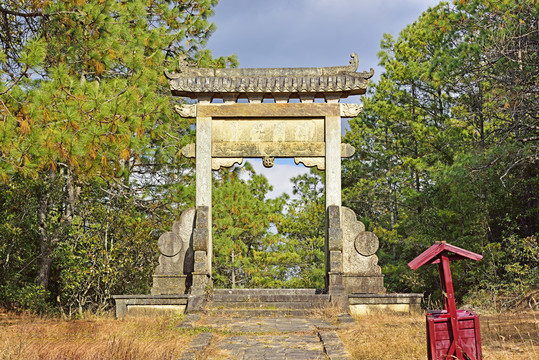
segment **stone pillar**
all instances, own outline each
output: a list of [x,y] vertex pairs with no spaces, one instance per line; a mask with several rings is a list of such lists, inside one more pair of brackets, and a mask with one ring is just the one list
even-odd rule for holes
[[[211,214],[212,202],[212,192],[211,129],[212,121],[211,117],[201,117],[197,116],[196,121],[196,206],[197,213],[196,216],[196,224],[194,234],[194,268],[192,288],[191,293],[196,294],[202,294],[206,286],[210,284],[211,272],[212,244],[212,218]],[[198,239],[196,246],[195,239]]]
[[341,116],[326,116],[325,123],[325,156],[326,170],[325,174],[326,178],[326,209],[331,205],[341,206]]
[[342,282],[342,247],[341,204],[341,120],[340,116],[326,116],[325,121],[325,162],[326,168],[325,172],[326,180],[326,222],[327,226],[326,235],[326,244],[325,248],[326,256],[326,285],[330,294],[338,295],[343,293],[344,290]]

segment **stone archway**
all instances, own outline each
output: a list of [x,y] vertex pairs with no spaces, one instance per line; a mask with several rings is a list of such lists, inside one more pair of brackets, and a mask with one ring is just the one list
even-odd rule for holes
[[[212,171],[224,167],[230,167],[246,158],[262,158],[265,166],[272,167],[274,157],[291,157],[308,167],[315,166],[326,173],[326,230],[325,253],[326,286],[329,293],[336,295],[355,292],[376,293],[384,292],[382,277],[375,253],[379,243],[373,233],[366,233],[352,210],[341,207],[341,158],[354,155],[354,147],[341,143],[341,117],[353,117],[358,115],[361,106],[354,104],[340,104],[339,99],[365,93],[368,81],[374,71],[357,73],[358,55],[353,53],[350,65],[320,68],[230,69],[198,69],[181,62],[180,72],[173,74],[165,72],[173,95],[188,97],[197,100],[197,104],[176,106],[176,111],[183,117],[196,118],[196,142],[181,149],[184,156],[196,158],[196,209],[187,211],[171,231],[160,238],[160,264],[155,273],[152,295],[187,293],[201,296],[207,288],[212,286],[212,208]],[[249,103],[237,103],[237,98],[248,97]],[[302,103],[288,103],[291,97],[299,98]],[[326,99],[324,103],[314,102],[315,97]],[[223,103],[211,103],[214,98],[221,98]],[[274,103],[262,103],[267,98],[273,99]]]

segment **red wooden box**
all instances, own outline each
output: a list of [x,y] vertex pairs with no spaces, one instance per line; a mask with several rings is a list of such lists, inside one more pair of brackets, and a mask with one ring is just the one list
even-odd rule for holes
[[[426,314],[427,324],[427,333],[428,355],[428,360],[452,360],[456,358],[448,353],[453,342],[453,333],[451,327],[451,319],[450,314],[446,311],[431,311]],[[463,351],[470,359],[477,360],[482,359],[479,322],[479,318],[477,314],[464,310],[457,310],[457,318],[459,330],[460,342]]]

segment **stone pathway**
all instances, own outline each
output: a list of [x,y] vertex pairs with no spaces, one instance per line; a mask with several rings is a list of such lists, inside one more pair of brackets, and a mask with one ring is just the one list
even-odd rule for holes
[[322,359],[339,360],[352,359],[335,331],[336,327],[324,319],[287,317],[281,318],[246,318],[188,315],[181,324],[180,328],[189,328],[200,331],[205,331],[195,337],[180,360],[201,359],[281,360],[288,359],[301,360]]

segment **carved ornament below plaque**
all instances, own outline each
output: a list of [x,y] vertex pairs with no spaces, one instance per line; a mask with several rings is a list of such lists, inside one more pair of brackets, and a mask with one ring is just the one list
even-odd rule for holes
[[358,116],[361,112],[363,108],[363,105],[353,104],[348,104],[342,103],[341,106],[341,117],[350,118],[352,118]]
[[306,167],[315,167],[315,166],[320,170],[325,170],[325,158],[323,157],[295,157],[294,160],[295,164],[298,165],[301,163]]
[[179,105],[174,105],[174,109],[181,117],[188,118],[192,118],[196,117],[196,105],[194,104],[183,104]]
[[212,166],[212,170],[218,170],[222,167],[229,168],[235,165],[236,164],[241,165],[243,161],[243,160],[242,156],[238,158],[212,158],[211,161]]

